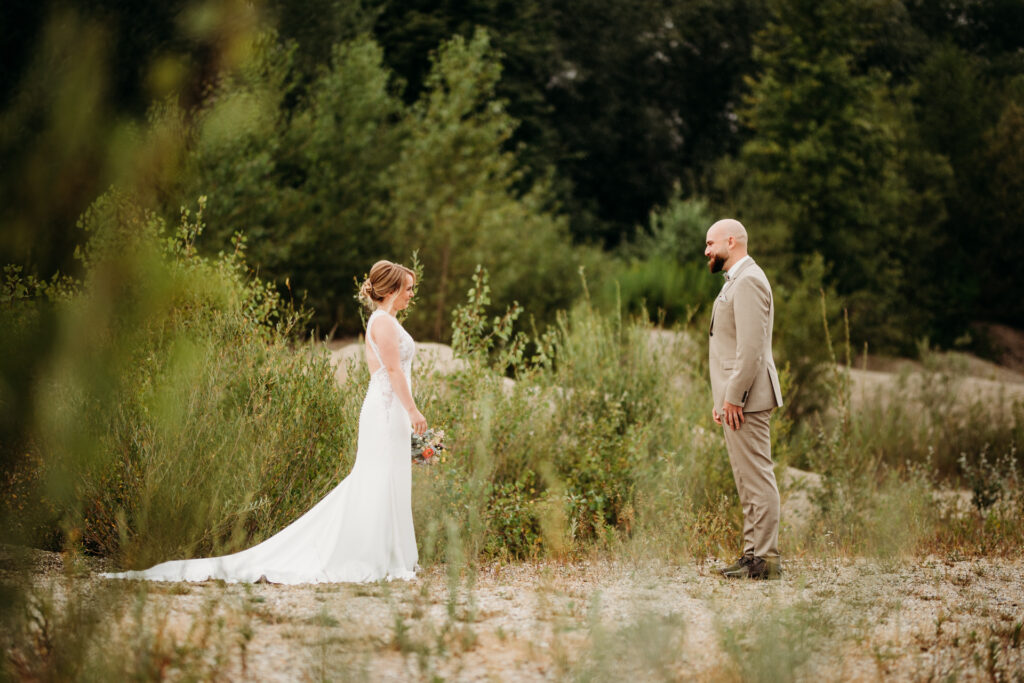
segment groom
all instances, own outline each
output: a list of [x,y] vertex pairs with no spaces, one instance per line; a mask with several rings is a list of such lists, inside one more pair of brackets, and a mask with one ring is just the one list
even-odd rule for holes
[[712,415],[716,424],[723,425],[727,449],[743,511],[743,555],[733,565],[718,570],[727,578],[778,579],[781,575],[781,563],[777,547],[780,510],[780,500],[771,458],[770,417],[773,409],[782,405],[781,391],[772,353],[772,333],[774,310],[771,287],[763,271],[747,254],[747,233],[741,222],[726,218],[713,224],[707,232],[705,253],[712,273],[724,272],[725,282],[714,304],[709,333],[709,365],[714,405]]

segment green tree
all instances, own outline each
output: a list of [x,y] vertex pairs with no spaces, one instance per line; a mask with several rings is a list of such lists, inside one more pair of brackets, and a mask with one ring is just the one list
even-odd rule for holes
[[30,272],[47,275],[59,269],[66,271],[73,266],[72,254],[79,236],[72,229],[79,214],[113,177],[112,168],[105,162],[114,127],[108,93],[109,33],[99,24],[67,11],[52,18],[39,38],[38,47],[7,107],[0,114],[0,262],[25,264]]
[[186,195],[205,190],[213,195],[208,212],[210,227],[206,243],[213,251],[226,245],[234,231],[245,231],[252,246],[250,258],[263,273],[316,311],[315,322],[325,331],[340,326],[351,332],[361,327],[352,297],[354,277],[366,271],[372,261],[388,254],[388,238],[380,219],[388,196],[384,176],[398,156],[402,137],[396,123],[404,108],[393,92],[390,73],[382,64],[382,50],[367,36],[333,48],[330,61],[303,90],[294,83],[293,50],[267,35],[259,44],[256,60],[237,78],[223,87],[197,115],[191,177]]
[[252,3],[207,1],[191,3],[96,0],[89,2],[41,2],[29,11],[23,2],[5,3],[0,11],[0,30],[5,54],[11,55],[0,77],[0,247],[0,263],[17,262],[39,275],[76,269],[73,254],[82,237],[74,226],[79,215],[110,185],[130,186],[152,206],[155,177],[165,184],[177,171],[184,138],[168,137],[159,150],[142,143],[149,155],[139,155],[141,140],[152,131],[139,118],[152,102],[172,98],[189,113],[217,80],[230,74],[244,57],[261,17]]
[[1024,250],[1024,97],[1016,101],[1011,99],[1004,108],[998,122],[985,137],[984,159],[991,172],[987,195],[989,211],[984,222],[979,222],[981,253],[975,266],[982,275],[982,296],[978,302],[986,317],[1016,325],[1024,324],[1024,303],[1021,299],[1021,293],[1024,289],[1024,268],[1019,259]]
[[608,246],[630,236],[654,206],[667,203],[678,183],[687,197],[701,190],[705,174],[714,159],[737,148],[734,115],[742,87],[742,75],[750,71],[752,40],[764,17],[763,3],[755,1],[689,2],[658,0],[625,3],[612,0],[576,0],[565,3],[550,3],[558,31],[558,48],[546,95],[553,108],[551,123],[564,150],[558,158],[558,168],[573,185],[573,232],[578,238],[599,239]]
[[1019,243],[1015,229],[1013,192],[1003,192],[1000,188],[1011,185],[1014,133],[1014,111],[1013,81],[995,72],[992,60],[947,42],[921,63],[915,74],[917,88],[913,99],[923,140],[928,147],[948,157],[955,181],[948,192],[949,218],[942,227],[944,257],[928,279],[943,283],[942,303],[934,308],[941,327],[936,340],[947,344],[962,333],[968,324],[980,317],[1008,322],[1020,320],[1017,294],[1021,280],[1015,276],[1014,264],[1003,260]]
[[764,19],[763,0],[647,0],[625,3],[614,0],[528,0],[516,3],[488,0],[455,3],[418,1],[388,4],[376,25],[375,34],[384,46],[389,63],[408,83],[407,102],[419,96],[429,70],[428,51],[440,41],[459,34],[468,39],[476,26],[485,27],[503,58],[503,73],[495,91],[520,123],[509,144],[527,146],[519,155],[527,184],[545,176],[550,167],[558,170],[553,185],[577,241],[615,245],[643,224],[650,209],[667,201],[679,182],[688,196],[698,189],[713,159],[738,147],[733,114],[742,85],[741,76],[751,68],[751,38]]
[[335,46],[369,34],[380,12],[380,8],[374,8],[365,0],[307,0],[300,2],[285,0],[267,0],[265,7],[272,23],[284,41],[295,45],[297,67],[303,75],[312,78],[322,68],[330,64],[334,59]]
[[518,298],[540,317],[567,303],[575,289],[574,277],[566,277],[576,259],[571,249],[565,222],[550,212],[550,195],[542,182],[520,190],[522,175],[515,153],[505,147],[517,124],[494,93],[502,69],[485,31],[478,31],[470,41],[457,36],[439,47],[422,97],[413,105],[404,123],[407,135],[400,158],[388,174],[389,210],[386,222],[396,250],[418,250],[428,282],[419,295],[424,302],[411,316],[410,325],[439,339],[447,335],[449,312],[459,299],[477,263],[494,273],[492,288],[499,305]]
[[741,117],[754,135],[742,148],[741,163],[755,173],[749,181],[759,190],[758,198],[772,197],[776,224],[785,227],[775,238],[787,241],[790,258],[798,259],[817,252],[823,255],[833,281],[850,306],[855,333],[883,347],[909,348],[922,331],[919,320],[906,321],[907,302],[920,292],[907,281],[917,264],[928,258],[939,222],[944,218],[943,197],[925,191],[930,185],[947,182],[949,171],[944,159],[923,148],[908,109],[900,104],[907,96],[890,87],[888,73],[875,69],[862,70],[857,67],[875,27],[885,18],[874,2],[780,0],[773,17],[759,37],[755,54],[760,72],[749,81],[750,91]]

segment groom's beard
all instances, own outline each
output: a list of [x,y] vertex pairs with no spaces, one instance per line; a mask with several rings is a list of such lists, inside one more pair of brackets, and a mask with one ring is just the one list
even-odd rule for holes
[[727,257],[720,254],[715,254],[709,259],[708,266],[711,273],[717,273],[722,271],[727,258]]

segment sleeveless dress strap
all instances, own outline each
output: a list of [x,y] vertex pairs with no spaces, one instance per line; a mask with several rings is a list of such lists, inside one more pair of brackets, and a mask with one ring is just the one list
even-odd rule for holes
[[371,327],[375,319],[379,318],[382,312],[376,309],[371,315],[367,322],[366,333],[366,339],[371,348],[376,356],[382,368],[384,366],[381,354],[377,345],[373,340],[370,333]]

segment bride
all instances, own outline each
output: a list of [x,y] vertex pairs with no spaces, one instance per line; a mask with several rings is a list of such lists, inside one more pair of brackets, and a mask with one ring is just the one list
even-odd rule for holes
[[264,580],[275,583],[365,582],[383,579],[414,579],[418,557],[411,508],[410,432],[424,433],[427,421],[416,407],[411,391],[411,367],[415,350],[414,341],[394,316],[409,305],[414,293],[414,273],[406,267],[385,260],[374,264],[360,291],[360,299],[374,310],[366,324],[366,358],[370,372],[370,381],[360,415],[356,459],[351,473],[304,515],[272,537],[244,551],[220,557],[168,561],[146,570],[103,574],[106,578],[190,581],[221,579],[230,582],[253,582]]

